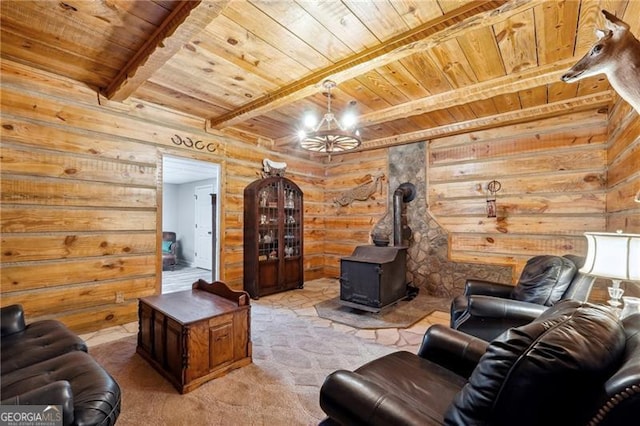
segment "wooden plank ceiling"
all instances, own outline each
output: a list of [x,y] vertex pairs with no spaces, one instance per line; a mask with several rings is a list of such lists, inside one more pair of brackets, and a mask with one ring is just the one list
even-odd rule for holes
[[365,150],[470,130],[532,120],[576,110],[608,107],[614,96],[604,75],[569,85],[558,79],[595,41],[594,29],[603,25],[600,9],[607,9],[630,24],[635,35],[640,28],[640,0],[579,0],[561,1],[523,0],[466,1],[462,0],[312,0],[154,1],[108,0],[20,1],[4,0],[1,5],[1,58],[17,61],[85,83],[110,99],[127,102],[142,100],[199,116],[211,132],[221,132],[249,140],[272,139],[274,149],[298,151],[295,135],[307,110],[322,115],[327,105],[321,84],[328,77],[336,82],[332,103],[337,114],[349,108],[357,112]]

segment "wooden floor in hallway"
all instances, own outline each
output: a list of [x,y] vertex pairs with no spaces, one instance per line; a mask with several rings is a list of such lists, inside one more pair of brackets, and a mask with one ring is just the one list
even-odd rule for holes
[[179,291],[192,289],[192,284],[200,279],[202,279],[208,282],[212,282],[212,271],[200,268],[191,267],[186,265],[180,264],[176,265],[174,270],[163,270],[162,277],[162,293],[170,293]]

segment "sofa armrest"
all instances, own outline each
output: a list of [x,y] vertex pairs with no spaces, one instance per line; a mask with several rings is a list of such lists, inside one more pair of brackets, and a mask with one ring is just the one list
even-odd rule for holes
[[24,330],[26,326],[22,305],[16,304],[0,308],[0,336],[4,337]]
[[488,281],[472,279],[468,279],[465,283],[464,294],[468,296],[473,295],[484,295],[505,298],[510,298],[514,287],[513,285]]
[[440,324],[435,324],[428,329],[425,334],[421,345],[418,351],[418,356],[438,364],[461,376],[468,378],[475,367],[486,350],[489,343],[483,340],[450,328]]
[[73,395],[70,383],[65,380],[59,380],[9,398],[0,401],[2,405],[58,405],[62,407],[63,425],[69,425],[74,423],[74,404]]
[[467,298],[465,311],[452,321],[451,327],[457,330],[480,338],[487,341],[491,341],[508,329],[530,323],[547,310],[547,306],[527,302],[480,295],[475,295]]
[[390,391],[368,380],[360,374],[345,370],[338,370],[328,375],[320,390],[320,405],[323,411],[332,419],[343,425],[363,424],[374,426],[378,425],[385,426],[392,424],[413,425],[427,425],[440,423],[427,423],[423,414],[415,410],[402,399]]
[[519,322],[524,321],[531,322],[549,308],[548,306],[527,302],[509,299],[504,299],[495,297],[479,295],[469,297],[468,303],[468,313],[473,316],[488,318],[501,318],[512,319]]

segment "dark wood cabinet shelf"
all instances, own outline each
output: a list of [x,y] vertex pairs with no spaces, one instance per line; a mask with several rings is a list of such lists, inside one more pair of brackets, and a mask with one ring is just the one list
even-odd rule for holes
[[244,288],[252,298],[296,288],[302,288],[303,284],[303,193],[295,183],[285,177],[267,177],[253,182],[245,188],[244,195]]

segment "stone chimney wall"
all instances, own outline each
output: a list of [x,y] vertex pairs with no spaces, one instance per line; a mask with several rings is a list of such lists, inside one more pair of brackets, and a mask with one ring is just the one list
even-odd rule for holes
[[389,240],[393,242],[393,222],[392,199],[394,191],[404,182],[410,182],[416,186],[416,198],[405,205],[408,225],[413,233],[409,243],[407,265],[407,281],[436,297],[453,297],[462,293],[466,278],[474,278],[507,283],[511,283],[512,271],[510,267],[452,262],[448,258],[448,234],[430,215],[427,208],[427,169],[426,142],[416,143],[389,148],[388,204],[388,213],[373,227],[372,234],[389,235]]

